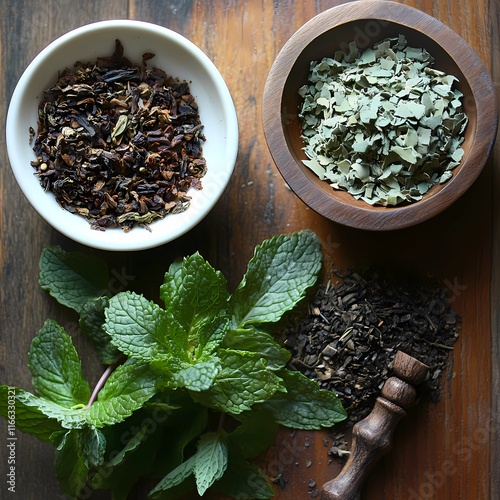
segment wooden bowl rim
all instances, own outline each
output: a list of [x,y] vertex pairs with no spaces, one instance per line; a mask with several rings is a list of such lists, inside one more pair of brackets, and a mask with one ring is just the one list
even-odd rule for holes
[[[458,34],[435,18],[415,8],[394,2],[381,0],[359,0],[331,8],[317,15],[297,30],[285,44],[274,61],[265,84],[262,105],[263,128],[269,150],[278,169],[292,191],[307,205],[315,211],[333,221],[356,228],[380,231],[398,229],[411,226],[429,219],[449,206],[465,192],[480,174],[492,149],[496,136],[498,124],[498,112],[496,98],[492,81],[482,62],[474,51]],[[460,168],[441,190],[428,198],[405,206],[374,210],[368,203],[365,208],[348,204],[333,198],[314,184],[299,167],[289,150],[283,129],[281,115],[283,90],[296,60],[309,43],[326,32],[339,26],[361,20],[378,20],[396,23],[419,32],[439,45],[453,60],[465,77],[472,92],[477,118],[470,151]],[[415,27],[415,23],[425,25],[425,32]]]

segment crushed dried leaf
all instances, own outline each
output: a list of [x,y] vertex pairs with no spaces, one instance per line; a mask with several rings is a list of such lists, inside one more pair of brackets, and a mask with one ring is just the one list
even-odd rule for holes
[[453,169],[460,164],[465,151],[461,148],[468,119],[463,109],[462,93],[452,86],[458,78],[433,68],[434,59],[425,49],[409,47],[404,36],[387,39],[361,53],[354,42],[349,43],[349,55],[339,50],[333,57],[311,62],[308,84],[301,87],[298,94],[304,99],[299,116],[301,120],[305,154],[309,158],[302,162],[321,179],[329,182],[334,189],[343,190],[371,205],[391,206],[419,201],[427,191],[437,183],[447,182],[452,176]]

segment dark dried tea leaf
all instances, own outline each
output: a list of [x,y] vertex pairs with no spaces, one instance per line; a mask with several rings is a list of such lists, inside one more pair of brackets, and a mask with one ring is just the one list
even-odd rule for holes
[[62,207],[89,220],[92,228],[102,230],[108,227],[120,227],[127,232],[136,225],[146,226],[170,213],[178,213],[187,209],[190,203],[189,188],[202,189],[201,178],[206,174],[206,162],[202,154],[201,142],[205,140],[194,97],[190,93],[188,83],[174,79],[158,68],[147,69],[147,62],[154,54],[144,54],[141,65],[133,65],[123,54],[123,45],[117,39],[115,51],[111,57],[100,57],[93,63],[76,62],[74,71],[65,68],[54,86],[45,91],[47,98],[39,105],[39,121],[34,148],[37,158],[32,164],[44,189],[53,193]]
[[309,308],[309,314],[294,328],[287,332],[286,347],[293,353],[289,366],[318,381],[322,388],[331,390],[337,394],[348,414],[347,426],[353,425],[371,412],[374,402],[386,380],[391,374],[392,365],[396,352],[400,350],[416,358],[430,367],[429,377],[419,389],[429,400],[436,401],[440,398],[439,384],[441,375],[446,369],[450,352],[458,335],[459,318],[452,309],[446,291],[433,283],[404,286],[378,271],[367,270],[363,272],[352,271],[345,274],[336,274],[339,279],[335,287],[328,285],[319,289]]

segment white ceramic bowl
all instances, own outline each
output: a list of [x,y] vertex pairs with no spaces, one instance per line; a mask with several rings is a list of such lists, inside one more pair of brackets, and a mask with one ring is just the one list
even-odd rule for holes
[[[145,22],[126,20],[110,20],[87,25],[74,30],[58,38],[37,55],[22,75],[13,93],[8,112],[6,126],[6,135],[9,160],[18,183],[29,202],[46,221],[66,236],[85,245],[101,249],[119,251],[151,248],[173,240],[191,229],[209,213],[223,192],[233,171],[238,149],[238,124],[234,104],[226,84],[215,66],[199,48],[182,36],[166,28]],[[163,69],[168,75],[187,81],[198,105],[200,117],[206,141],[202,143],[203,154],[207,162],[207,173],[202,179],[203,190],[190,189],[188,194],[192,197],[191,205],[185,212],[169,215],[151,224],[151,232],[141,227],[136,227],[127,233],[118,228],[104,231],[93,230],[86,219],[62,209],[52,193],[44,192],[30,162],[36,158],[29,141],[29,128],[37,129],[38,106],[43,97],[43,92],[57,81],[58,73],[66,67],[71,69],[76,61],[91,62],[100,56],[110,56],[114,51],[116,38],[124,45],[124,55],[134,63],[141,63],[143,53],[152,52],[155,56],[148,65]]]

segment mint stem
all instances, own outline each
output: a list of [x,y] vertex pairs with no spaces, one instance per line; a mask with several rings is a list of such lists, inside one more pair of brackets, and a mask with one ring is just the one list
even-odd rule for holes
[[117,362],[108,366],[100,378],[95,386],[88,402],[85,408],[86,409],[90,408],[97,398],[98,394],[105,384],[107,380],[115,369],[121,364],[123,363],[123,359]]
[[218,432],[222,430],[226,414],[223,412],[221,412],[219,420],[218,428],[217,430]]

